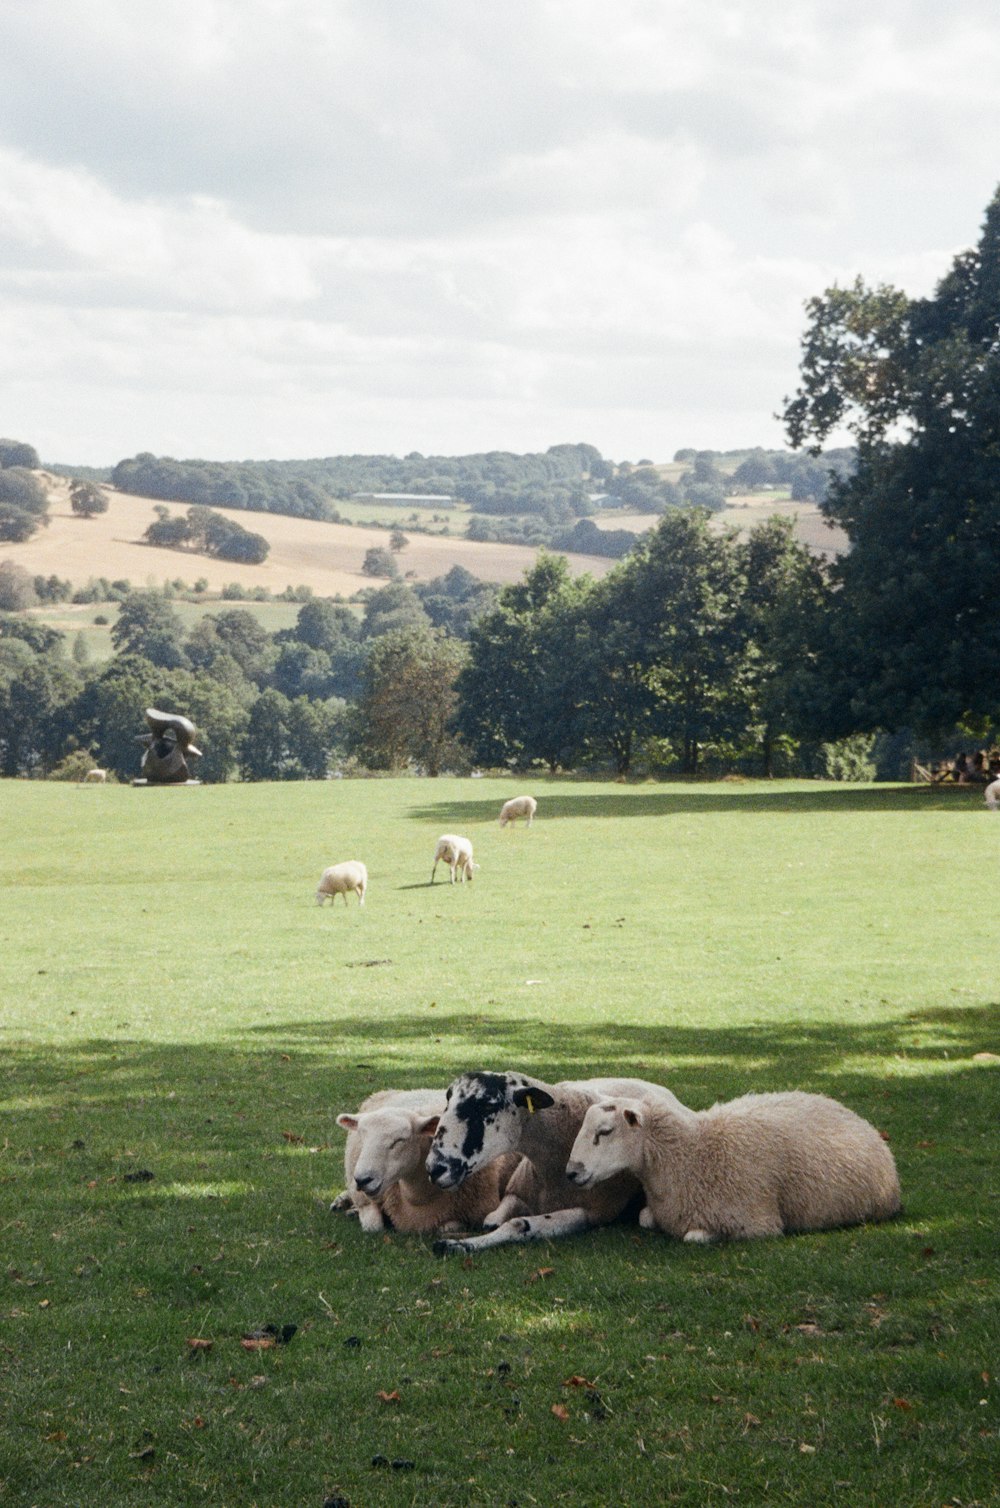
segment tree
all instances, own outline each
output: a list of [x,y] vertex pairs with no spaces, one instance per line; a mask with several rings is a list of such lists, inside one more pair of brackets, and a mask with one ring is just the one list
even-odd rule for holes
[[118,618],[111,630],[111,641],[117,653],[142,656],[154,664],[167,668],[176,668],[187,661],[182,648],[183,626],[180,618],[160,591],[152,590],[137,590],[127,594],[121,605]]
[[572,582],[565,559],[542,554],[520,583],[503,588],[495,607],[482,614],[470,628],[469,659],[458,680],[459,705],[455,723],[478,761],[491,765],[526,766],[538,758],[553,770],[573,763],[581,749],[578,614],[588,586]]
[[795,540],[792,520],[773,516],[752,530],[744,546],[747,584],[743,604],[753,656],[750,666],[752,721],[757,733],[764,772],[770,778],[775,772],[775,755],[781,743],[815,728],[816,662],[830,608],[830,595],[822,562]]
[[1000,649],[1000,324],[1000,190],[989,204],[979,245],[959,255],[931,297],[913,300],[891,287],[868,288],[861,280],[809,301],[799,393],[786,402],[784,417],[790,441],[815,451],[836,428],[848,428],[857,439],[858,455],[854,473],[833,483],[822,508],[849,534],[852,548],[835,566],[835,614],[822,664],[829,689],[831,733],[911,726],[926,732],[1000,716],[1000,691],[994,669]]
[[398,553],[408,546],[409,542],[408,538],[402,530],[397,528],[392,530],[390,537],[390,548],[394,553]]
[[363,676],[363,691],[357,707],[356,753],[374,769],[399,769],[409,760],[423,765],[428,775],[437,776],[445,764],[462,756],[451,725],[457,704],[455,684],[466,653],[462,645],[434,631],[414,628],[390,631],[372,642]]
[[748,714],[747,662],[749,630],[740,608],[745,585],[744,563],[734,533],[716,534],[710,531],[705,510],[676,510],[667,514],[614,573],[610,586],[612,619],[634,625],[636,663],[645,670],[646,683],[656,699],[650,717],[650,730],[672,741],[684,773],[697,773],[704,746],[742,734]]
[[38,454],[34,447],[23,442],[4,438],[0,440],[0,468],[18,467],[33,470],[39,469],[40,465]]
[[74,513],[87,519],[108,511],[109,503],[107,495],[102,488],[86,480],[75,479],[70,484],[70,492],[71,508]]
[[9,612],[20,612],[37,604],[38,598],[33,577],[21,565],[9,560],[0,561],[0,611]]
[[383,546],[370,547],[366,552],[362,566],[362,572],[366,575],[393,579],[398,576],[399,570],[391,550]]
[[366,639],[375,638],[392,630],[407,627],[430,627],[430,621],[418,597],[408,585],[397,581],[373,593],[366,603],[361,628],[362,637]]

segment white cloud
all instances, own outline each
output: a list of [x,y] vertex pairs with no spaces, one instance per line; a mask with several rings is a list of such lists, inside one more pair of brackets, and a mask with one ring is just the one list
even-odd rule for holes
[[805,298],[857,273],[927,293],[956,250],[973,242],[996,175],[994,144],[1000,130],[1000,36],[987,0],[888,0],[868,16],[846,0],[707,0],[695,9],[646,0],[509,0],[503,8],[432,0],[165,0],[154,9],[126,0],[31,0],[0,15],[0,360],[11,382],[3,428],[39,445],[51,459],[110,460],[142,448],[214,455],[531,446],[588,438],[611,454],[667,453],[681,444],[776,443],[773,411],[794,385]]

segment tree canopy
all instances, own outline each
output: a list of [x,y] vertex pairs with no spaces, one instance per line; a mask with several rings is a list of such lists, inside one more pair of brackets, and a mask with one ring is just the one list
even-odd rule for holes
[[786,403],[784,416],[791,443],[816,448],[837,428],[848,428],[857,439],[858,457],[854,474],[836,481],[822,507],[848,534],[852,547],[834,569],[839,590],[823,665],[830,698],[829,721],[843,732],[880,726],[929,729],[994,720],[1000,715],[1000,691],[995,670],[1000,642],[1000,214],[1000,190],[988,207],[978,246],[959,255],[930,297],[914,299],[891,287],[868,288],[859,278],[849,289],[834,288],[809,303],[799,392]]

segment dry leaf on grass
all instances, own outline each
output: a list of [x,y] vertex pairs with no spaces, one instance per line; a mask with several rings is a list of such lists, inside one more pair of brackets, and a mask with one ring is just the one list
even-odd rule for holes
[[570,1416],[569,1411],[564,1405],[560,1403],[552,1404],[551,1413],[558,1419],[564,1422],[568,1420]]
[[401,1400],[398,1390],[395,1389],[390,1392],[389,1391],[379,1390],[376,1395],[380,1401],[387,1404],[392,1403],[399,1403]]

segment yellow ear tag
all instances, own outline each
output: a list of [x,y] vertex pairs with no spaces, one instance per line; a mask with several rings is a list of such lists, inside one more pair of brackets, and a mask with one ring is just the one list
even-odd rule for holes
[[535,1113],[535,1108],[531,1097],[529,1094],[526,1098],[526,1104],[529,1114]]

